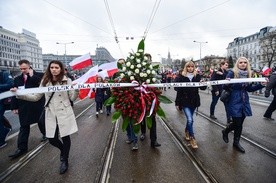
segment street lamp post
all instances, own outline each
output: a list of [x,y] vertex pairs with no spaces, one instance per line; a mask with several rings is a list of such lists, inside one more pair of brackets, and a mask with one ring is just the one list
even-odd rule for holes
[[69,44],[74,44],[74,42],[65,42],[67,43],[56,42],[56,44],[63,44],[65,48],[65,52],[64,57],[65,67],[69,66],[68,65],[66,55],[66,45]]
[[209,43],[207,41],[203,42],[193,40],[195,41],[192,42],[199,43],[200,47],[200,69],[203,69],[201,68],[202,64],[201,66],[202,63],[201,58],[201,52],[202,44]]

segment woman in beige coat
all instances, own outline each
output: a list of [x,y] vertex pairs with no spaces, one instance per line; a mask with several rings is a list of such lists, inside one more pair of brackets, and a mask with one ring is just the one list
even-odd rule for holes
[[[60,166],[60,174],[64,174],[68,168],[68,158],[71,144],[70,135],[78,131],[77,123],[76,122],[75,117],[70,101],[74,101],[78,96],[78,90],[69,90],[71,91],[55,92],[53,95],[45,112],[45,118],[46,136],[49,140],[50,144],[60,149],[61,153],[60,154],[61,165]],[[64,68],[63,64],[59,61],[54,60],[50,62],[40,85],[41,87],[57,85],[71,85],[72,83],[71,79],[66,77],[64,72]],[[53,93],[37,93],[21,96],[17,96],[17,98],[30,101],[36,101],[40,99],[44,94],[46,103],[48,102],[52,94]],[[16,89],[12,89],[11,91],[16,91]],[[59,138],[60,135],[61,141]]]

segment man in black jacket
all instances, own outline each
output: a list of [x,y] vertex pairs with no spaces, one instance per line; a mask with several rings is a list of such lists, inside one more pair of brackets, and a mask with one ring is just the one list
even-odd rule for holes
[[[211,90],[212,96],[212,101],[210,107],[210,118],[213,119],[217,119],[214,114],[215,110],[215,107],[220,97],[222,90],[223,90],[222,85],[213,85],[212,88],[212,92]],[[220,64],[220,68],[215,72],[215,70],[211,78],[211,81],[218,80],[224,80],[226,78],[228,66],[228,62],[224,61],[223,60]],[[228,110],[227,105],[228,104],[224,103],[226,112],[227,122],[228,123],[232,122],[231,121],[231,118],[228,113]]]
[[[28,141],[30,130],[30,125],[38,122],[45,103],[45,97],[41,98],[38,102],[32,102],[18,99],[13,97],[11,105],[11,109],[13,113],[19,115],[20,126],[20,130],[18,135],[17,150],[12,154],[8,156],[12,158],[16,158],[22,155],[27,152],[28,148]],[[21,89],[39,87],[41,79],[41,75],[33,70],[30,66],[30,62],[27,60],[20,60],[18,63],[22,74],[18,76],[14,79],[14,87]],[[45,124],[38,123],[39,128],[44,137],[45,135]]]
[[276,91],[276,66],[274,66],[273,70],[272,68],[272,73],[269,79],[269,82],[266,87],[265,93],[265,97],[269,98],[268,97],[270,96],[270,92],[272,89],[272,95],[273,93],[274,97],[271,103],[267,109],[264,115],[264,118],[267,120],[275,120],[271,117],[272,115],[272,114],[276,109],[276,97],[275,99]]

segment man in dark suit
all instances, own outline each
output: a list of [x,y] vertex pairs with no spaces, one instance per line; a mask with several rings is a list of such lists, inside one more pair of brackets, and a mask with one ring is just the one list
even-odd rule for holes
[[[36,102],[32,102],[18,99],[13,97],[11,105],[11,109],[14,113],[19,115],[20,127],[19,136],[18,134],[17,150],[12,154],[8,156],[12,158],[16,158],[22,155],[27,152],[28,148],[28,141],[30,130],[30,125],[38,122],[45,103],[45,97]],[[35,72],[30,66],[30,62],[27,60],[20,60],[18,63],[22,74],[18,76],[14,79],[14,87],[21,89],[39,87],[42,78],[42,74]],[[45,135],[45,124],[38,123],[39,128],[44,137]]]

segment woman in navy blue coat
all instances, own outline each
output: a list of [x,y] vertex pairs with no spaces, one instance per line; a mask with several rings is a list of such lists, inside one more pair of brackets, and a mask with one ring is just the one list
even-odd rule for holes
[[[262,85],[266,83],[252,85],[254,84],[251,83],[236,83],[234,84],[225,85],[223,89],[227,89],[231,90],[231,92],[230,99],[228,104],[230,116],[232,116],[233,120],[233,121],[227,128],[222,131],[223,136],[223,140],[227,143],[229,142],[228,135],[228,133],[234,130],[234,139],[233,146],[239,151],[243,153],[245,153],[245,151],[243,147],[239,143],[242,131],[243,125],[244,119],[245,121],[246,116],[252,116],[252,113],[249,101],[249,97],[248,92],[251,92],[256,91],[264,87],[265,86]],[[251,70],[249,60],[244,57],[240,57],[236,62],[235,67],[234,65],[233,71],[229,71],[229,72],[226,77],[227,79],[230,78],[250,78],[251,76]]]

